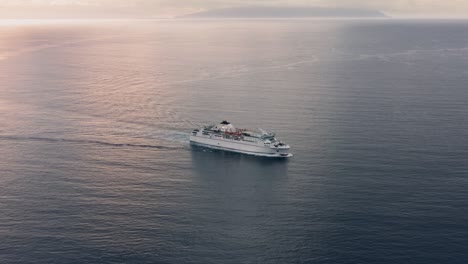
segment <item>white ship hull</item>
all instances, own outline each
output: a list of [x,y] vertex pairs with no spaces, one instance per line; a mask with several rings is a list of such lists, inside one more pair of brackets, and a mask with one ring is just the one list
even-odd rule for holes
[[264,146],[262,142],[248,142],[231,139],[227,139],[222,137],[210,136],[204,136],[197,132],[197,135],[190,135],[190,142],[194,144],[210,148],[240,153],[259,156],[272,157],[281,157],[283,158],[292,156],[292,154],[288,153],[289,147],[283,148]]

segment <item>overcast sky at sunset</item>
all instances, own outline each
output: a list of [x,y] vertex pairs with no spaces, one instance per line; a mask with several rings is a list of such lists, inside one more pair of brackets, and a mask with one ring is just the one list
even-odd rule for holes
[[393,16],[427,16],[450,17],[468,17],[468,0],[0,0],[0,18],[120,18],[170,17],[213,8],[253,5],[282,6],[309,6],[367,8],[376,9]]

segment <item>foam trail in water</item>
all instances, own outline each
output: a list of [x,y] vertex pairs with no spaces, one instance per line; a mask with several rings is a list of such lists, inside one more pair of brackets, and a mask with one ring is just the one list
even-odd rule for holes
[[247,67],[231,70],[226,71],[219,74],[210,74],[202,73],[200,77],[196,78],[168,82],[160,83],[162,85],[169,85],[191,83],[228,78],[241,77],[241,76],[252,75],[260,73],[266,73],[283,69],[287,69],[288,70],[293,69],[294,66],[305,64],[315,63],[319,61],[318,57],[314,57],[307,60],[301,60],[283,64],[263,66],[257,67]]
[[373,54],[363,54],[359,55],[358,60],[378,59],[384,61],[392,62],[391,59],[393,58],[413,56],[417,56],[424,53],[437,54],[452,53],[463,52],[463,55],[467,50],[468,52],[468,45],[467,47],[453,48],[449,48],[427,49],[418,48],[420,49],[414,49],[398,52],[391,53]]
[[74,139],[55,138],[41,137],[32,137],[10,136],[0,136],[0,140],[13,141],[40,141],[54,143],[58,143],[60,142],[69,143],[92,144],[97,145],[117,147],[133,147],[144,148],[165,149],[180,149],[180,147],[172,147],[157,145],[142,144],[124,143],[116,143],[96,140]]

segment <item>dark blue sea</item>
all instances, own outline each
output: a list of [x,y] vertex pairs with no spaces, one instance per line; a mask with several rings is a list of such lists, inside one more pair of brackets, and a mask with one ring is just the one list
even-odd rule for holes
[[[360,263],[451,264],[468,262],[468,20],[224,20],[68,21],[0,21],[0,263],[105,263]],[[193,128],[227,119],[238,127],[261,128],[276,132],[278,138],[291,145],[294,158],[280,160],[211,150],[189,146],[188,135]]]

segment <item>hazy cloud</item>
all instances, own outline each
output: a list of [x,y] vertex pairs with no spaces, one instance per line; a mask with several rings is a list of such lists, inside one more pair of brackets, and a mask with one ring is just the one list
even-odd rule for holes
[[394,15],[429,15],[452,16],[468,16],[468,0],[0,0],[0,17],[12,17],[17,16],[26,17],[30,16],[51,17],[60,17],[75,16],[94,17],[98,16],[109,17],[136,17],[167,16],[184,14],[199,10],[224,7],[252,5],[285,6],[313,6],[336,7],[352,7],[376,9]]

